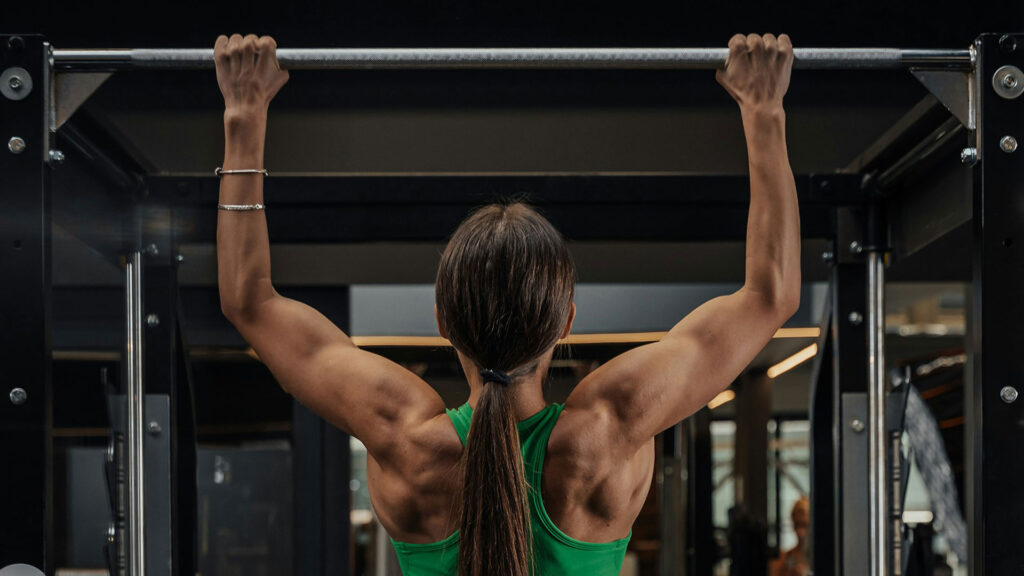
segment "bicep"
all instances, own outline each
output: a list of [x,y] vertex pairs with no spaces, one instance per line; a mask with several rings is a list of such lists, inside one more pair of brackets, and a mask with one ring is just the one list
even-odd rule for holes
[[394,362],[356,347],[345,333],[314,308],[297,301],[277,296],[266,301],[247,318],[233,321],[236,327],[282,387],[303,404],[334,425],[360,439],[370,451],[380,453],[386,451],[403,429],[443,412],[444,406],[438,394],[422,379]]
[[682,320],[660,341],[630,350],[605,364],[586,377],[567,400],[567,406],[586,406],[608,413],[607,420],[617,427],[610,433],[626,443],[638,445],[694,413],[732,383],[770,340],[784,319],[778,309],[763,301],[757,294],[741,289],[735,293],[713,299],[699,307]]

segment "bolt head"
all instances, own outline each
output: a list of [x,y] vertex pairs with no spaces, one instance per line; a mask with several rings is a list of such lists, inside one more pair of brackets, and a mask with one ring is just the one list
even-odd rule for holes
[[182,254],[178,254],[177,256],[176,254],[176,262],[181,263],[183,263],[185,259],[185,258]]
[[17,387],[11,390],[9,394],[9,398],[12,404],[19,406],[24,404],[27,400],[27,392],[23,388]]
[[147,426],[147,429],[149,433],[154,435],[158,434],[162,431],[162,427],[160,425],[157,421],[150,421]]
[[850,422],[850,427],[854,432],[859,433],[863,432],[865,429],[865,423],[861,420],[857,418],[853,418]]
[[15,136],[9,139],[8,146],[10,152],[16,154],[21,154],[26,149],[26,144],[24,140],[20,137]]
[[1019,395],[1017,389],[1011,386],[1004,386],[1000,392],[1000,398],[1006,403],[1012,403],[1016,401]]
[[9,77],[8,83],[9,87],[13,90],[20,90],[23,86],[23,81],[21,77],[16,75],[13,75]]
[[858,241],[853,241],[850,245],[850,251],[854,254],[860,254],[863,252],[863,248]]
[[1012,153],[1018,148],[1018,143],[1016,139],[1012,136],[1007,135],[1003,137],[1000,141],[1000,148],[1006,153]]
[[1011,89],[1017,86],[1018,81],[1016,77],[1010,73],[1002,78],[1002,83],[1005,88]]
[[146,325],[152,328],[159,326],[160,320],[157,314],[148,314],[146,317]]
[[49,151],[49,156],[51,163],[58,165],[62,164],[65,160],[65,156],[63,152],[59,150],[54,149]]
[[854,311],[849,313],[848,319],[851,324],[856,325],[860,325],[863,320],[862,314],[856,311]]
[[970,166],[975,164],[977,161],[977,149],[973,147],[968,147],[963,149],[960,156],[962,164]]
[[826,262],[832,262],[834,259],[834,253],[830,250],[825,250],[822,255],[822,259]]
[[155,256],[159,255],[159,250],[155,244],[148,244],[143,251],[146,255]]

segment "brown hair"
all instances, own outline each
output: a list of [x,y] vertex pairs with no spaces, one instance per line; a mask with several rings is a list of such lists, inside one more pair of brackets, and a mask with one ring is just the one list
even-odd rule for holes
[[512,381],[509,387],[497,382],[485,383],[474,414],[463,457],[464,476],[460,527],[459,576],[509,575],[528,576],[532,573],[531,532],[527,487],[512,399],[515,381],[534,372],[542,355],[556,344],[568,321],[573,300],[576,276],[572,259],[561,235],[544,217],[522,203],[488,205],[469,216],[454,233],[441,259],[436,282],[436,301],[439,323],[454,346],[479,368],[506,372]]

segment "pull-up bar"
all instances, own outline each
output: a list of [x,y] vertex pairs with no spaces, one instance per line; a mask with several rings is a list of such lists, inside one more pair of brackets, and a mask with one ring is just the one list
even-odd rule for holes
[[[724,48],[404,48],[344,49],[278,49],[278,55],[282,67],[295,70],[421,69],[714,69],[723,68],[729,51]],[[972,69],[973,59],[970,49],[814,48],[794,49],[794,68],[827,70],[850,69],[892,69],[925,68]],[[54,68],[64,71],[178,70],[213,69],[213,49],[157,49],[89,50],[54,50]]]

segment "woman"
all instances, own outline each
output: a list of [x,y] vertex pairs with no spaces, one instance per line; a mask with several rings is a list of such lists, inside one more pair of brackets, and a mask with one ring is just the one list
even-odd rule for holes
[[631,350],[595,370],[580,382],[563,405],[547,405],[541,389],[557,340],[569,334],[575,314],[573,263],[560,234],[541,216],[523,204],[487,206],[471,215],[454,233],[441,260],[436,283],[436,312],[440,333],[452,342],[472,390],[467,405],[450,412],[430,385],[398,365],[354,346],[347,335],[310,307],[279,295],[271,284],[269,245],[262,201],[263,152],[268,104],[289,77],[279,66],[271,37],[218,37],[215,48],[218,81],[225,101],[225,148],[218,222],[219,285],[223,311],[287,391],[333,424],[360,439],[368,449],[368,479],[374,510],[392,538],[405,575],[618,575],[632,525],[646,497],[653,473],[655,435],[687,417],[729,385],[798,308],[800,289],[800,239],[797,195],[787,156],[782,98],[788,87],[793,52],[788,36],[735,36],[729,43],[729,63],[717,78],[740,105],[748,146],[751,186],[745,285],[735,293],[710,300],[679,322],[661,341]]

